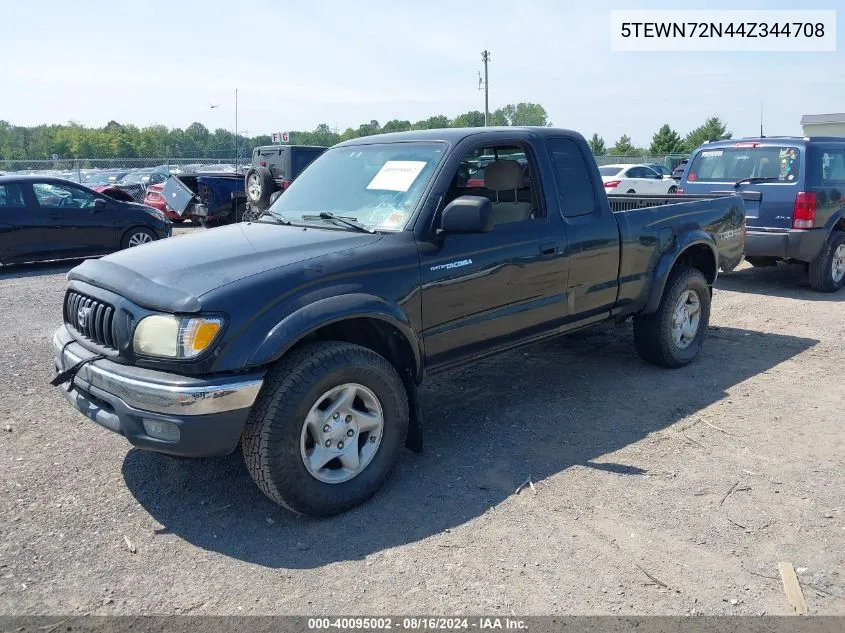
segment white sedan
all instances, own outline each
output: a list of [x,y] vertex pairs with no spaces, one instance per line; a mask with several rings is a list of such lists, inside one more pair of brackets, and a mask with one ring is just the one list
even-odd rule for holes
[[664,179],[661,174],[646,165],[640,164],[612,164],[598,167],[606,193],[623,194],[674,194],[677,189],[677,184],[672,178]]

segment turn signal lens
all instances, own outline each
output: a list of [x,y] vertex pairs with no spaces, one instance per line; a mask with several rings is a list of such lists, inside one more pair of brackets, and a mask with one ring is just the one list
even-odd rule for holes
[[214,339],[221,326],[219,321],[193,319],[186,333],[185,342],[185,347],[196,354],[201,352],[207,348]]

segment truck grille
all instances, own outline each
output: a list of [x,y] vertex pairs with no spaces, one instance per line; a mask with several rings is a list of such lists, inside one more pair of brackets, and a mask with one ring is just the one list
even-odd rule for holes
[[64,309],[64,320],[80,334],[97,344],[104,347],[117,349],[113,328],[115,310],[112,306],[106,303],[74,291],[69,291],[66,297]]

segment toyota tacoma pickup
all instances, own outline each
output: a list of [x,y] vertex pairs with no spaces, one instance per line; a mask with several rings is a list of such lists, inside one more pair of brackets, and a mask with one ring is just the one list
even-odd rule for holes
[[[80,264],[69,272],[61,326],[53,337],[56,374],[53,379],[73,406],[99,425],[124,436],[134,447],[184,457],[225,455],[240,447],[253,480],[270,499],[300,514],[329,517],[364,502],[381,487],[403,447],[420,452],[422,440],[418,387],[426,377],[492,354],[603,322],[633,321],[635,348],[646,361],[673,369],[695,359],[707,333],[713,284],[719,270],[732,270],[743,258],[745,219],[743,198],[739,194],[659,197],[607,196],[587,143],[579,133],[561,129],[509,127],[418,131],[361,138],[338,144],[318,157],[258,219],[139,247]],[[465,165],[489,154],[482,182],[471,183]]]

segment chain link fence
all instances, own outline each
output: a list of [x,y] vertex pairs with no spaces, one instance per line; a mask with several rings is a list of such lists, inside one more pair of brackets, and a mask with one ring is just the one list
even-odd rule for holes
[[236,161],[235,157],[217,158],[192,157],[192,158],[76,158],[51,160],[12,160],[0,159],[0,173],[9,175],[38,174],[60,176],[83,183],[86,175],[98,172],[107,172],[127,174],[131,172],[152,170],[178,172],[183,171],[226,171],[243,170],[248,164],[243,160]]

